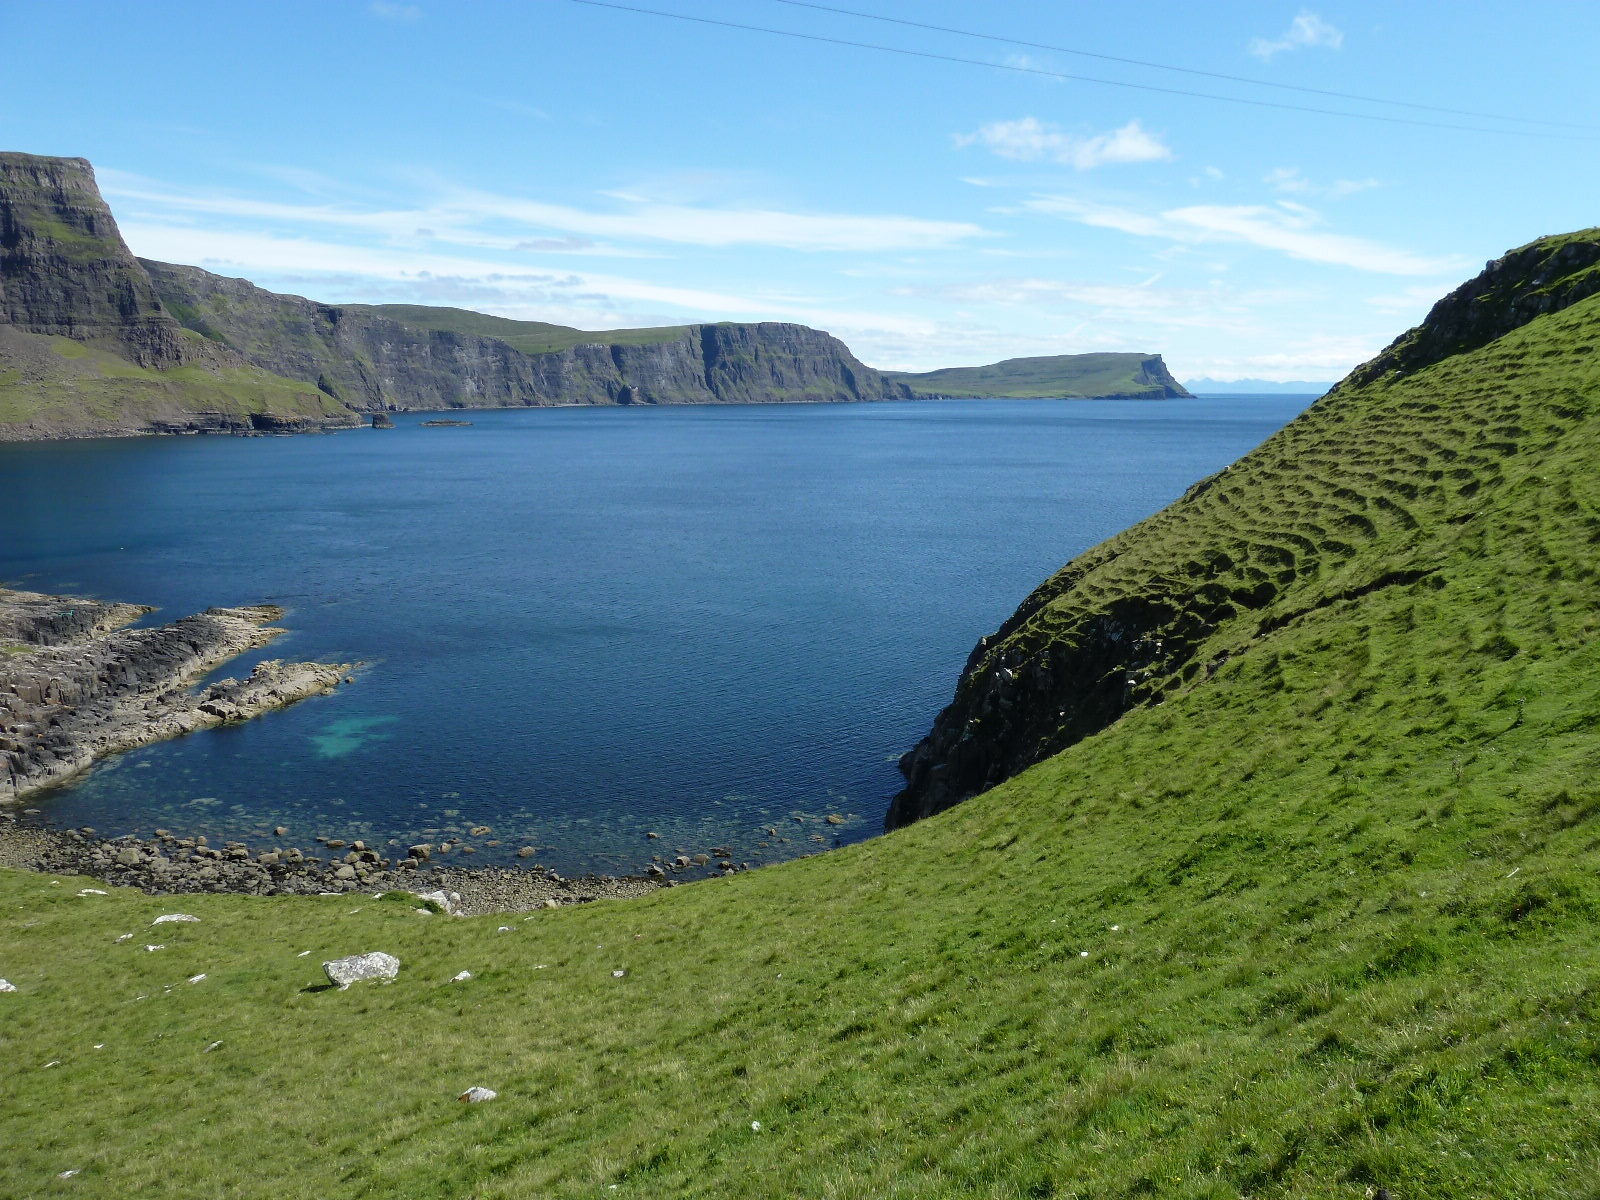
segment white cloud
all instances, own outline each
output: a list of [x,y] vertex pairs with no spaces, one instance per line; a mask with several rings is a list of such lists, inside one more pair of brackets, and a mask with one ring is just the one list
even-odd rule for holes
[[1392,275],[1437,275],[1461,269],[1461,261],[1451,258],[1431,258],[1362,238],[1329,232],[1319,228],[1321,218],[1312,210],[1297,204],[1264,205],[1193,205],[1151,214],[1092,203],[1061,195],[1041,195],[1024,202],[1024,209],[1066,218],[1092,227],[1113,229],[1136,236],[1155,238],[1188,245],[1219,243],[1243,244],[1280,253],[1294,259]]
[[287,204],[230,196],[172,192],[110,170],[100,174],[106,194],[174,210],[284,223],[344,227],[398,239],[412,239],[425,229],[431,238],[455,244],[507,250],[561,234],[569,238],[564,252],[637,256],[638,250],[621,249],[593,239],[648,241],[709,247],[762,246],[804,251],[878,252],[941,248],[991,234],[975,224],[904,216],[805,212],[652,202],[642,197],[615,196],[622,206],[611,212],[460,189],[449,189],[424,208],[390,209],[327,204]]
[[1309,11],[1302,11],[1293,20],[1283,35],[1274,39],[1256,37],[1250,42],[1249,53],[1268,61],[1278,53],[1301,48],[1320,47],[1336,50],[1342,48],[1343,32]]
[[1266,354],[1220,355],[1195,354],[1185,356],[1181,378],[1208,377],[1218,379],[1254,378],[1277,381],[1304,380],[1339,380],[1355,366],[1377,354],[1391,339],[1383,335],[1316,335],[1289,340],[1281,350]]
[[1453,283],[1413,285],[1392,293],[1369,297],[1366,303],[1382,312],[1409,315],[1418,320],[1441,298],[1453,287]]
[[1382,186],[1381,181],[1370,177],[1363,179],[1338,179],[1328,184],[1318,184],[1305,177],[1297,167],[1281,167],[1271,170],[1262,180],[1281,194],[1321,195],[1335,197],[1342,197]]
[[371,0],[368,6],[368,11],[377,17],[395,21],[415,21],[423,15],[420,6],[413,4],[392,2],[392,0]]
[[1017,120],[992,122],[973,133],[955,135],[954,140],[958,148],[980,143],[1000,157],[1021,161],[1051,161],[1086,170],[1108,165],[1168,160],[1173,152],[1159,137],[1146,131],[1136,119],[1119,128],[1100,134],[1085,136],[1064,132],[1058,127],[1029,116]]

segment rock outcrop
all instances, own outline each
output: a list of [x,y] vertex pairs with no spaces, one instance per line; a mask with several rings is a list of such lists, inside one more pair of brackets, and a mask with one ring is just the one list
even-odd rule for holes
[[109,436],[162,432],[289,432],[350,427],[360,423],[347,407],[306,384],[270,374],[235,353],[186,329],[161,305],[146,271],[125,245],[86,160],[0,152],[0,440],[28,440],[69,436]]
[[1391,373],[1411,374],[1450,356],[1482,347],[1539,316],[1555,313],[1600,291],[1600,227],[1569,234],[1536,240],[1486,264],[1484,271],[1437,302],[1423,323],[1404,333],[1376,357],[1356,369],[1336,387],[1360,387]]
[[1425,321],[1348,377],[1266,444],[1219,474],[1198,483],[1169,508],[1080,556],[1037,589],[995,634],[979,642],[930,733],[900,760],[907,786],[892,802],[885,824],[895,828],[952,806],[1101,731],[1129,712],[1208,679],[1285,627],[1329,607],[1356,604],[1378,591],[1446,587],[1438,565],[1445,553],[1427,538],[1446,539],[1470,522],[1530,436],[1521,417],[1493,424],[1456,419],[1451,406],[1462,394],[1510,390],[1531,361],[1549,378],[1551,358],[1566,361],[1572,378],[1547,400],[1555,417],[1568,422],[1587,404],[1586,375],[1600,321],[1593,303],[1565,314],[1600,292],[1600,229],[1540,241],[1510,253],[1438,303]]
[[268,291],[242,279],[220,276],[195,267],[140,260],[164,306],[191,330],[275,374],[312,384],[328,395],[360,411],[515,407],[566,404],[652,404],[878,400],[909,397],[909,391],[862,364],[832,335],[800,325],[770,322],[694,325],[665,330],[663,339],[647,343],[594,341],[544,353],[525,353],[504,340],[398,320],[360,306],[337,306]]
[[180,365],[193,357],[181,325],[162,308],[144,271],[124,243],[87,160],[0,152],[0,322],[29,333],[60,336],[117,349],[139,366],[160,368]]
[[332,691],[350,668],[348,664],[261,662],[245,680],[226,679],[194,692],[191,685],[228,660],[270,642],[283,631],[265,626],[283,615],[277,607],[218,608],[159,627],[125,627],[151,610],[137,606],[0,589],[0,803],[66,780],[103,756],[220,724],[241,721],[310,696]]

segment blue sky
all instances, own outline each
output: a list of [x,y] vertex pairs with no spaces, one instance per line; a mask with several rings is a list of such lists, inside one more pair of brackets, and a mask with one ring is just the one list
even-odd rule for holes
[[[1444,128],[1263,108],[801,40],[556,0],[79,4],[4,0],[0,12],[0,148],[89,158],[136,254],[199,265],[326,301],[444,303],[594,329],[715,319],[796,320],[831,330],[876,367],[924,369],[1026,355],[1107,350],[1162,351],[1178,377],[1334,379],[1422,317],[1433,300],[1508,247],[1600,221],[1600,104],[1590,83],[1600,41],[1590,4],[1023,3],[1019,0],[840,0],[843,8],[1271,82],[1496,114],[1466,117],[1257,87],[883,23],[766,0],[637,0],[641,7],[1066,74],[1459,126]],[[1581,129],[1507,121],[1502,116],[1569,122]]]

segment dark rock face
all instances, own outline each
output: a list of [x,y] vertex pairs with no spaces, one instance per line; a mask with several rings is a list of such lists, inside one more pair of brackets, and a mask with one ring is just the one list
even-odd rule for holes
[[672,340],[642,345],[586,344],[548,353],[526,354],[496,338],[420,328],[372,312],[268,292],[244,280],[218,276],[198,268],[140,260],[161,300],[187,327],[273,373],[314,384],[325,393],[361,411],[515,407],[560,404],[644,404],[875,400],[907,397],[910,392],[860,363],[838,339],[808,327],[783,323],[688,325]]
[[1378,356],[1354,370],[1335,388],[1363,386],[1393,371],[1410,374],[1453,355],[1481,347],[1541,315],[1556,312],[1600,291],[1600,228],[1561,238],[1536,241],[1487,263],[1484,271],[1437,302],[1423,323],[1400,336]]
[[145,273],[123,241],[87,161],[0,152],[0,321],[32,333],[63,336],[117,348],[134,362],[145,367],[174,367],[188,360],[186,339],[179,324],[161,307]]
[[[1332,572],[1353,547],[1332,534],[1313,542],[1289,526],[1241,535],[1233,524],[1230,476],[1262,467],[1259,450],[1236,465],[1191,487],[1184,497],[1146,522],[1088,551],[1040,586],[993,636],[983,639],[970,655],[950,704],[938,715],[929,734],[899,761],[907,785],[892,802],[885,824],[894,829],[951,807],[1102,730],[1136,707],[1159,701],[1166,688],[1211,676],[1227,659],[1203,648],[1222,623],[1279,606],[1283,590],[1324,570]],[[1531,244],[1489,264],[1484,272],[1437,303],[1426,320],[1351,374],[1273,440],[1303,438],[1314,444],[1303,461],[1275,453],[1273,472],[1312,474],[1316,457],[1335,453],[1315,443],[1317,423],[1356,389],[1396,372],[1410,374],[1499,339],[1531,321],[1600,293],[1600,229]],[[1433,575],[1435,567],[1412,563],[1260,618],[1254,633],[1259,637],[1321,605],[1351,601],[1380,588],[1418,584]],[[1350,487],[1329,487],[1322,493],[1323,518],[1350,531],[1372,526],[1364,496]],[[1372,476],[1389,469],[1395,449],[1379,440],[1344,444],[1340,453],[1372,455]]]
[[377,429],[394,429],[395,425],[393,421],[386,412],[378,412],[373,415],[372,422],[372,428]]

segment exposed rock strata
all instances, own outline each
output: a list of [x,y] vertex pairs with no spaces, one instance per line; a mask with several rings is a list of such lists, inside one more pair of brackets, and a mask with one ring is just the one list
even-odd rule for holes
[[122,240],[111,213],[98,190],[91,165],[83,158],[54,158],[16,153],[0,153],[0,321],[23,331],[115,346],[141,367],[171,367],[190,361],[189,343],[180,325],[162,308],[145,273]]
[[106,755],[224,723],[237,722],[335,688],[350,666],[269,661],[258,664],[247,679],[226,679],[198,691],[190,690],[197,680],[238,654],[266,645],[283,631],[264,627],[284,614],[276,607],[215,608],[161,627],[127,628],[127,624],[151,610],[137,606],[0,589],[0,803],[67,779]]
[[1411,374],[1445,358],[1480,347],[1540,316],[1559,311],[1600,291],[1600,228],[1530,243],[1486,264],[1484,271],[1437,302],[1423,322],[1400,336],[1375,358],[1353,370],[1336,388],[1363,386],[1391,372]]
[[596,342],[538,354],[524,353],[499,338],[419,327],[358,307],[343,307],[266,291],[243,279],[223,277],[195,267],[140,260],[163,303],[191,330],[277,375],[306,382],[357,410],[426,410],[554,405],[722,403],[872,400],[909,397],[908,390],[860,363],[841,342],[820,330],[784,323],[690,325],[659,342],[634,345]]
[[271,375],[224,346],[185,329],[160,303],[147,273],[125,245],[86,160],[0,152],[0,440],[35,440],[61,437],[116,436],[157,432],[288,432],[355,426],[359,421],[348,409],[308,384]]

